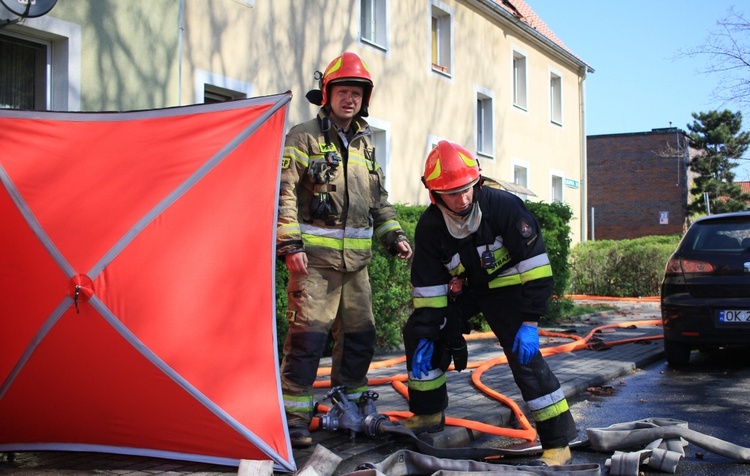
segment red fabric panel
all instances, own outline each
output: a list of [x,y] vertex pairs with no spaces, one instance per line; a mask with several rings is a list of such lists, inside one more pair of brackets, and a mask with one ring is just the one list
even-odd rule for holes
[[[265,459],[264,453],[240,432],[252,432],[287,461],[291,460],[280,400],[275,344],[274,282],[273,278],[276,194],[286,109],[282,108],[142,230],[89,285],[84,276],[77,277],[126,329],[124,337],[97,312],[91,301],[79,299],[80,314],[72,306],[41,341],[12,383],[6,378],[50,314],[75,288],[31,231],[4,188],[0,189],[0,211],[3,217],[0,238],[0,299],[4,304],[0,319],[0,382],[8,387],[0,402],[0,443],[46,442],[79,443],[150,449],[237,459]],[[144,216],[261,116],[274,102],[226,110],[212,107],[175,109],[166,117],[150,117],[146,114],[81,114],[81,121],[8,118],[0,110],[0,164],[75,275],[84,275]],[[215,406],[228,415],[226,422],[209,410]],[[188,384],[180,386],[166,372],[173,371]],[[153,364],[142,353],[156,356]]]
[[65,442],[139,448],[153,448],[162,450],[243,458],[251,454],[257,459],[265,459],[265,455],[221,421],[138,353],[97,314],[90,309],[85,309],[78,315],[71,309],[43,341],[10,390],[0,402],[0,443],[19,442]]
[[12,119],[0,119],[0,129],[15,140],[2,140],[3,152],[2,164],[38,220],[68,261],[79,273],[84,274],[142,217],[263,112],[266,108],[238,109],[186,116],[133,120],[124,119],[129,115],[101,114],[103,120],[87,122]]
[[0,187],[0,260],[0,320],[2,324],[0,332],[0,384],[5,381],[12,369],[45,321],[66,295],[61,291],[67,287],[67,279],[61,269],[56,265],[26,224],[20,212],[4,189]]
[[276,182],[259,178],[269,176],[271,164],[256,158],[265,157],[278,146],[264,139],[269,132],[263,130],[245,143],[156,220],[126,248],[95,282],[98,296],[139,339],[202,392],[267,441],[280,433],[278,416],[282,410],[277,399],[268,397],[277,394],[275,380],[258,374],[260,369],[273,369],[276,365],[272,335],[267,327],[274,296],[263,277],[270,275],[273,262],[266,251],[274,248],[274,232],[269,227],[274,221]]

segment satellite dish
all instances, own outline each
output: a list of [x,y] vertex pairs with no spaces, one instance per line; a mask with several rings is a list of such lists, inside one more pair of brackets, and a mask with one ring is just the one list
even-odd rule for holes
[[43,16],[49,12],[56,4],[57,0],[0,0],[0,3],[9,11],[23,18],[31,18]]

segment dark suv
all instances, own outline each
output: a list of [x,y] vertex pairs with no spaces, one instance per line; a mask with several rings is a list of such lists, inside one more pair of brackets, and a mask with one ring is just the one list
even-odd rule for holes
[[707,216],[697,220],[692,224],[668,261],[661,289],[661,307],[663,326],[665,355],[668,362],[673,365],[684,365],[689,362],[691,350],[735,344],[750,345],[750,211]]

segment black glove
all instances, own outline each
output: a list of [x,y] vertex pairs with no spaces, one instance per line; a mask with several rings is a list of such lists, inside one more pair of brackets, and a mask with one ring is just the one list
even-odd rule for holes
[[466,342],[462,335],[459,340],[457,340],[450,344],[446,345],[446,351],[451,354],[455,370],[459,372],[466,369],[468,361],[468,350]]

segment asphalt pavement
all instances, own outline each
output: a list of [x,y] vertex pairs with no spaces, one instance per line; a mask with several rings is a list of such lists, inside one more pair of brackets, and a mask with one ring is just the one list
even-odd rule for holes
[[[552,332],[554,336],[541,338],[542,348],[578,345],[580,349],[548,355],[546,360],[560,381],[564,392],[568,398],[585,393],[607,392],[611,382],[664,357],[660,326],[644,322],[660,320],[659,303],[652,300],[609,301],[619,310],[582,316],[558,324],[555,328],[543,327],[542,330]],[[517,419],[509,408],[493,395],[498,393],[517,403],[525,414],[526,408],[506,364],[490,365],[503,352],[494,338],[486,334],[476,334],[468,338],[470,367],[462,372],[448,372],[447,378],[450,401],[446,416],[507,428],[517,427]],[[232,467],[134,456],[88,453],[51,451],[0,453],[0,475],[93,475],[112,474],[132,476],[149,475],[212,476],[238,473],[238,468]],[[335,474],[344,474],[352,471],[362,462],[378,462],[399,449],[415,449],[414,443],[405,438],[371,438],[359,433],[353,439],[348,431],[313,431],[313,447],[293,451],[297,468],[302,468],[319,444],[342,459]],[[406,365],[398,360],[403,353],[380,354],[375,359],[382,367],[372,369],[368,375],[371,381],[382,383],[369,388],[378,395],[374,403],[379,413],[408,412],[408,403],[391,382],[402,380]],[[448,426],[441,432],[422,436],[423,441],[436,448],[461,448],[481,445],[483,433],[461,426]],[[316,398],[322,405],[331,406],[332,402],[326,396],[331,390],[324,375],[319,378]],[[481,384],[491,390],[489,395],[480,391],[472,381],[472,375],[482,364]],[[523,442],[508,438],[508,445]],[[320,365],[324,367],[329,363],[324,360]],[[581,343],[588,336],[585,347]],[[579,428],[582,435],[586,428]]]

